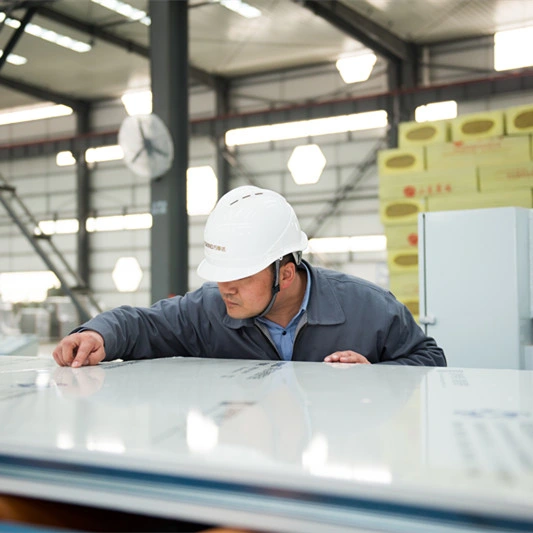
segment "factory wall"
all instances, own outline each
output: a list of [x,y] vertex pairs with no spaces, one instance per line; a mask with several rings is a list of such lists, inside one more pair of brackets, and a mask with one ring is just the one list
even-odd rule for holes
[[[357,177],[357,167],[386,136],[385,127],[371,130],[241,146],[232,150],[238,165],[232,169],[231,187],[249,183],[280,191],[294,206],[305,232],[314,227],[317,217],[325,210],[340,188]],[[233,80],[230,107],[234,113],[244,113],[296,104],[309,104],[387,92],[385,63],[378,59],[373,75],[367,82],[345,86],[332,64]],[[150,305],[150,229],[96,232],[90,234],[90,286],[105,309],[124,304]],[[74,166],[58,167],[54,157],[19,159],[0,162],[0,173],[11,183],[37,220],[65,219],[74,218],[76,213],[76,170]],[[91,171],[91,211],[94,216],[118,215],[149,212],[150,185],[148,180],[135,176],[120,160],[93,164]],[[379,217],[378,180],[377,168],[373,167],[347,196],[333,216],[329,217],[313,236],[324,237],[383,234],[384,229]],[[467,79],[486,77],[492,66],[492,41],[481,39],[462,46],[451,44],[430,48],[427,58],[437,67],[423,69],[423,78],[431,84],[455,83]],[[0,273],[45,270],[45,266],[0,206]],[[388,283],[386,252],[313,255],[310,259],[315,263],[355,274],[387,287]],[[75,116],[0,127],[0,144],[4,145],[75,135]],[[296,185],[286,166],[294,147],[306,143],[318,143],[328,162],[319,182],[312,185]],[[118,293],[110,275],[118,257],[135,256],[144,272],[139,289],[132,293]],[[530,103],[533,95],[523,93],[504,96],[492,95],[488,98],[458,103],[458,113],[463,114]],[[117,129],[126,114],[119,99],[94,106],[90,125],[96,132]],[[202,283],[194,271],[202,256],[202,232],[207,216],[189,217],[190,227],[189,285],[192,290]],[[193,136],[190,140],[189,166],[211,165],[216,172],[216,155],[214,139]],[[190,117],[192,121],[216,116],[213,91],[195,86],[190,95]],[[76,235],[66,234],[52,237],[71,265],[76,266]],[[441,94],[446,100],[446,88]],[[475,66],[476,72],[467,70]]]

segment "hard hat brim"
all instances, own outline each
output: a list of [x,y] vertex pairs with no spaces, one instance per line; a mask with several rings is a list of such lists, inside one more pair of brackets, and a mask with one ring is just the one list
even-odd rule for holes
[[256,274],[271,264],[252,267],[222,267],[213,265],[204,258],[197,269],[197,274],[202,278],[209,281],[222,282],[235,281]]

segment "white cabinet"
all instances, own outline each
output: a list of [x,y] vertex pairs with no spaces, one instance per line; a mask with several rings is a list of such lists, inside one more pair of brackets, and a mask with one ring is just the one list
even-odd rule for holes
[[532,331],[531,290],[532,282],[531,257],[533,230],[533,209],[506,207],[500,208],[424,213],[419,215],[420,316],[426,333],[434,338],[445,351],[449,366],[516,369],[533,368],[531,357]]

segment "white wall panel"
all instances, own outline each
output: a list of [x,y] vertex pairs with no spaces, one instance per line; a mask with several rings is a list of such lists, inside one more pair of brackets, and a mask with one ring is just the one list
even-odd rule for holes
[[108,102],[95,106],[91,114],[91,124],[93,129],[100,131],[108,131],[117,130],[124,119],[128,115],[120,99],[113,102]]

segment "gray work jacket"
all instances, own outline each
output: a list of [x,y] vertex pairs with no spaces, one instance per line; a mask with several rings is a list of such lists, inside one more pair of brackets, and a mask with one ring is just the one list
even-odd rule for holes
[[[320,362],[328,355],[336,351],[351,350],[362,354],[372,363],[391,363],[411,365],[446,366],[445,355],[432,338],[426,336],[407,309],[390,292],[362,279],[339,272],[311,266],[307,263],[312,281],[307,311],[300,320],[295,338],[292,360]],[[228,316],[216,283],[207,282],[200,288],[185,295],[162,300],[147,308],[123,306],[102,313],[76,330],[91,329],[101,334],[105,340],[106,361],[121,358],[125,360],[177,356],[186,356],[239,359],[279,360],[280,356],[265,327],[254,319],[234,319]]]

